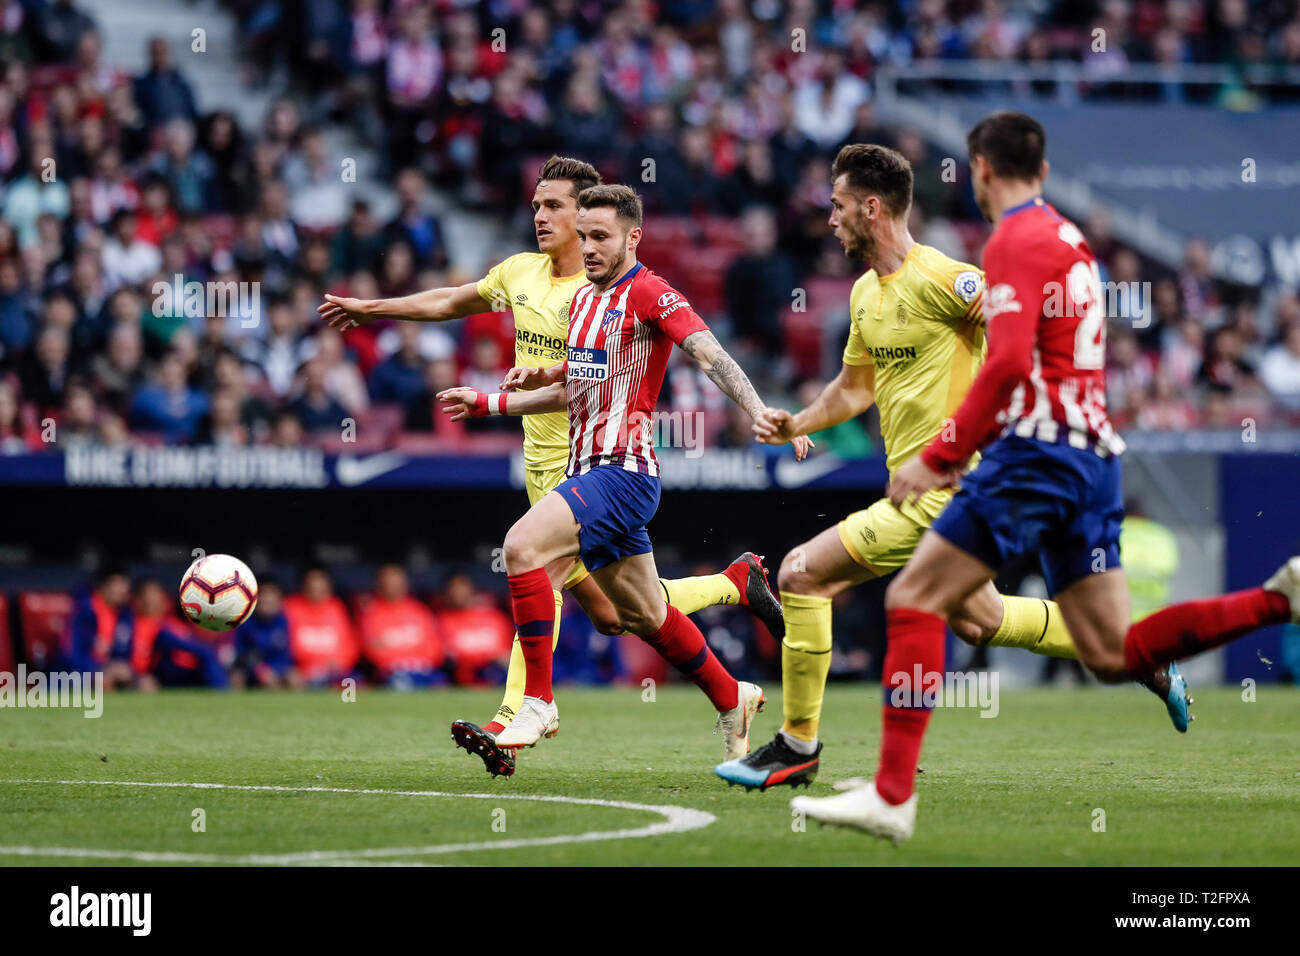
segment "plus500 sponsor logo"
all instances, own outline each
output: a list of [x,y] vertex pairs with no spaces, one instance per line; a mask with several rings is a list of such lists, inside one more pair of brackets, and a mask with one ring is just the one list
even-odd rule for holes
[[568,376],[572,378],[598,381],[606,379],[608,375],[608,360],[607,351],[603,349],[589,349],[569,347],[568,352]]

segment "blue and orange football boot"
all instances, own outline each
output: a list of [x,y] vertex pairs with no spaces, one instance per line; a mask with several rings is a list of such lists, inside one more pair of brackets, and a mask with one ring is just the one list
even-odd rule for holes
[[822,746],[819,741],[816,751],[810,755],[799,754],[785,742],[779,731],[772,741],[744,757],[719,764],[715,768],[715,773],[730,785],[739,784],[749,790],[756,788],[763,790],[783,784],[793,786],[802,784],[806,787],[810,786],[818,771]]

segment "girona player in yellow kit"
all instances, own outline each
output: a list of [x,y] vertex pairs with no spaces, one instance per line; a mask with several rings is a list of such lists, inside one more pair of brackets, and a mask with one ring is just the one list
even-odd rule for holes
[[[839,374],[810,406],[796,414],[775,408],[753,428],[761,440],[778,445],[848,420],[877,405],[890,475],[942,432],[967,393],[986,353],[982,271],[913,240],[906,226],[914,180],[909,162],[897,152],[878,145],[846,145],[834,162],[831,225],[849,257],[868,260],[873,266],[855,282],[850,298],[851,326]],[[847,587],[896,571],[906,563],[926,530],[951,499],[954,489],[934,489],[898,509],[885,497],[791,551],[782,562],[778,577],[786,629],[782,647],[784,725],[772,742],[745,757],[718,765],[715,772],[727,782],[764,789],[781,784],[810,784],[818,770],[821,747],[817,734],[832,645],[831,598]],[[1021,647],[1039,654],[1077,659],[1077,652],[1054,601],[1000,595],[990,581],[948,623],[957,635],[970,643]],[[1186,684],[1173,666],[1156,675],[1148,687],[1164,700],[1177,730],[1187,730]]]
[[[596,169],[582,160],[553,156],[539,172],[532,203],[538,251],[515,254],[495,266],[481,280],[457,287],[437,288],[398,298],[361,300],[326,294],[318,311],[330,326],[343,330],[384,317],[422,321],[445,321],[493,310],[512,309],[515,327],[515,366],[549,368],[565,361],[569,307],[575,293],[587,283],[576,227],[578,193],[602,181]],[[746,606],[779,640],[784,632],[780,605],[768,584],[760,557],[747,551],[719,574],[661,581],[667,602],[687,615],[711,605],[728,604]],[[569,452],[567,412],[528,415],[523,418],[525,481],[529,504],[535,504],[564,480]],[[522,651],[516,636],[510,660],[504,698],[493,720],[482,727],[465,720],[454,721],[451,734],[459,746],[481,757],[490,773],[509,775],[515,771],[514,751],[496,746],[496,737],[512,721],[524,697],[525,671]],[[556,596],[553,641],[558,640],[562,587],[570,590],[601,633],[612,635],[625,633],[614,607],[580,561],[566,559],[547,569]]]

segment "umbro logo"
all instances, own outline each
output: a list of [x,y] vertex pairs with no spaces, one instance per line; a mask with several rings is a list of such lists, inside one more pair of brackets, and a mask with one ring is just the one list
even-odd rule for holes
[[864,537],[872,544],[876,543],[877,537],[873,529],[869,528],[864,528]]
[[516,297],[515,301],[518,303],[524,303],[528,300],[526,294],[521,293]]

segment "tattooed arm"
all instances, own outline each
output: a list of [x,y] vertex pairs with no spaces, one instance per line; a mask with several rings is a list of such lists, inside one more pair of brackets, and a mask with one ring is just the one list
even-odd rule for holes
[[717,386],[726,395],[749,414],[751,418],[757,419],[765,407],[745,373],[724,349],[711,331],[700,331],[691,334],[682,341],[681,346]]

